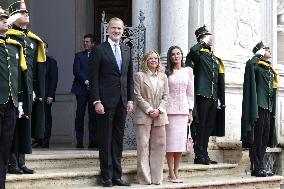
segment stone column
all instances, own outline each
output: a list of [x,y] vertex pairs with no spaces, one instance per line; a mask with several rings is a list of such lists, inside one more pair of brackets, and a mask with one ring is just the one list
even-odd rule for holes
[[214,35],[213,27],[211,25],[212,20],[211,17],[213,15],[214,1],[208,0],[195,0],[193,1],[189,1],[189,15],[188,23],[189,21],[188,28],[189,38],[188,43],[188,47],[189,49],[197,42],[196,39],[195,33],[196,29],[204,25],[205,24],[211,33]]
[[263,1],[263,16],[264,24],[263,24],[265,27],[263,33],[263,39],[270,47],[273,54],[272,61],[273,64],[276,68],[277,62],[277,1],[274,1],[267,0]]
[[161,58],[166,61],[167,52],[169,47],[173,45],[175,45],[180,46],[184,53],[185,57],[188,51],[188,25],[189,5],[189,1],[187,0],[178,0],[180,1],[172,0],[161,0]]
[[139,11],[142,10],[142,12],[144,12],[145,19],[144,24],[146,28],[146,52],[150,50],[158,50],[159,32],[159,11],[160,13],[159,5],[159,1],[157,0],[143,0],[145,1],[137,0],[133,0],[132,3],[132,25],[134,26],[138,26],[139,24],[139,18],[138,20],[139,15]]
[[284,52],[283,48],[284,36],[284,0],[278,0],[277,7],[278,27],[277,25],[278,29],[277,39],[278,45],[277,43],[278,48],[277,48],[278,50],[277,55],[278,55],[277,59],[277,63],[280,64],[284,65]]
[[[283,150],[284,147],[284,115],[283,117],[284,108],[283,103],[284,105],[284,91],[283,87],[284,77],[283,78],[284,70],[284,57],[283,53],[284,53],[283,49],[284,35],[284,0],[278,0],[277,3],[277,11],[276,15],[278,16],[277,35],[277,49],[275,49],[275,51],[277,50],[277,67],[279,75],[279,81],[277,109],[277,120],[276,124],[278,137],[278,141]],[[282,163],[281,165],[283,170],[284,161],[283,158],[283,152],[282,155],[282,160],[281,158]],[[274,10],[276,9],[274,6]],[[282,170],[282,174],[283,176],[283,172]]]

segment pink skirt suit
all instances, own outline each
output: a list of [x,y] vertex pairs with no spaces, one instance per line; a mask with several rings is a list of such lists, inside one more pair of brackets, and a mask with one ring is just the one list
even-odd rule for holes
[[173,70],[173,74],[168,77],[169,93],[169,97],[166,111],[167,111],[169,123],[166,127],[166,152],[186,152],[187,130],[187,125],[188,121],[189,109],[193,110],[194,100],[194,79],[193,72],[192,68],[188,67],[183,67],[178,70]]

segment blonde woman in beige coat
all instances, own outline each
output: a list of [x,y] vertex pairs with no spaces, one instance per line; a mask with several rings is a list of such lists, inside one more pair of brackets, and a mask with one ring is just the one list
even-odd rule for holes
[[136,73],[134,76],[134,93],[135,97],[134,122],[136,129],[137,151],[137,172],[138,182],[141,184],[154,184],[158,185],[162,183],[163,177],[163,169],[166,144],[166,138],[165,125],[168,124],[168,119],[166,111],[165,112],[169,93],[167,76],[163,72],[158,52],[151,51],[145,54],[141,67],[141,71]]

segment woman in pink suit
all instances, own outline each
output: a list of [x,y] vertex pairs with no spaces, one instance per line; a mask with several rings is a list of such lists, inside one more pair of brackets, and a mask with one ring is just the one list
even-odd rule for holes
[[134,76],[134,96],[135,94],[134,122],[136,129],[137,153],[137,172],[138,182],[141,184],[153,184],[160,185],[163,179],[163,168],[166,145],[166,140],[165,125],[168,124],[168,120],[166,110],[166,105],[168,98],[168,80],[166,75],[161,72],[161,67],[160,58],[157,52],[151,51],[145,54],[141,67],[141,71],[136,73]]
[[192,111],[194,103],[194,81],[193,72],[192,68],[184,66],[183,59],[183,54],[181,48],[177,46],[173,46],[169,48],[167,55],[167,64],[166,73],[168,77],[169,87],[169,96],[167,108],[166,110],[168,115],[169,123],[166,127],[166,156],[169,169],[169,174],[168,178],[170,182],[176,183],[179,182],[184,182],[179,178],[178,173],[182,152],[186,152],[187,131],[187,127],[188,123],[192,121]]

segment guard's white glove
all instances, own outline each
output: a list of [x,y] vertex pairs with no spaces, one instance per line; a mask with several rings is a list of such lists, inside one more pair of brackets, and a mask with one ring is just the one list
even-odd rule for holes
[[22,118],[24,115],[23,106],[23,102],[19,102],[18,105],[18,110],[19,116],[18,114],[19,118]]
[[206,35],[201,41],[203,41],[206,45],[208,43],[211,37],[210,35]]
[[255,54],[257,55],[258,54],[262,56],[264,56],[266,50],[262,48],[263,49],[258,50]]
[[220,99],[218,99],[217,104],[217,109],[221,109],[221,104]]
[[85,85],[89,86],[89,80],[87,80],[83,83],[85,83]]
[[36,97],[36,95],[34,91],[33,92],[32,96],[33,94],[33,101],[35,101]]
[[13,25],[14,22],[21,17],[21,13],[17,13],[11,16],[7,19],[7,22],[9,26]]

